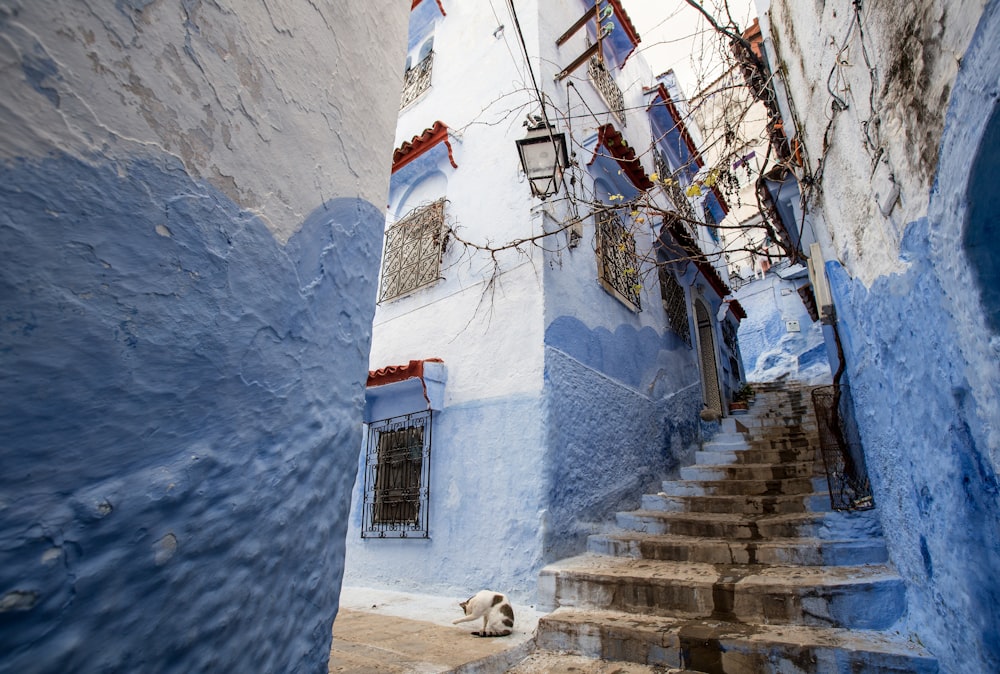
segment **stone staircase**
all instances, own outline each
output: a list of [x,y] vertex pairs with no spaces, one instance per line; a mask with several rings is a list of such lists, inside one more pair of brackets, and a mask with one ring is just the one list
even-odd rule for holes
[[696,464],[682,469],[681,479],[664,482],[660,493],[643,496],[640,510],[617,514],[617,532],[590,537],[588,553],[544,567],[539,578],[540,605],[556,609],[539,622],[537,644],[541,650],[715,674],[938,672],[936,659],[895,630],[906,612],[904,584],[889,566],[876,513],[831,511],[808,388],[761,385],[749,415],[724,418],[721,431],[696,454]]

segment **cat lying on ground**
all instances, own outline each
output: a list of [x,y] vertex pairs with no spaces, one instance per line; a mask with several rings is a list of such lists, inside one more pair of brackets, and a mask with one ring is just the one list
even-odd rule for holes
[[488,590],[482,590],[464,602],[459,603],[466,616],[452,622],[456,624],[472,621],[479,618],[483,618],[483,629],[472,633],[482,637],[507,636],[511,634],[514,621],[514,615],[512,607],[506,596],[500,593]]

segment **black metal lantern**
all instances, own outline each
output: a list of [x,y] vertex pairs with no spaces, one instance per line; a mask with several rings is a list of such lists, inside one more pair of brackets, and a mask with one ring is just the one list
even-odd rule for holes
[[544,199],[558,192],[561,186],[563,174],[568,164],[565,134],[561,133],[553,133],[552,128],[544,124],[530,127],[526,137],[516,141],[521,163],[530,183],[533,195]]

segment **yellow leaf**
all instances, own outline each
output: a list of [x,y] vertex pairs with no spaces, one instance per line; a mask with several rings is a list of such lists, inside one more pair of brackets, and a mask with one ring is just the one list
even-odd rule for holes
[[702,192],[700,187],[696,182],[688,187],[685,193],[687,197],[694,197],[701,196]]

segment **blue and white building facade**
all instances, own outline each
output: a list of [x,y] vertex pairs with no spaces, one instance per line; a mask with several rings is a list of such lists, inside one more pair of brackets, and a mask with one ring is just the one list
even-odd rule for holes
[[[377,15],[359,4],[248,5],[177,2],[1,2],[0,130],[0,466],[0,672],[113,671],[134,672],[325,671],[342,575],[350,491],[355,478],[386,196],[409,1],[382,2]],[[358,78],[360,72],[393,73],[382,78]]]
[[[829,294],[818,288],[817,301],[840,342],[875,499],[891,559],[908,584],[909,629],[934,653],[944,672],[992,672],[1000,669],[1000,488],[1000,314],[996,203],[1000,116],[997,100],[1000,66],[995,45],[1000,37],[1000,2],[918,2],[903,12],[894,7],[842,2],[817,5],[771,1],[757,2],[772,71],[783,73],[782,85],[799,116],[792,118],[812,178],[821,184],[804,202],[816,228],[818,246],[809,259],[828,278]],[[819,80],[832,82],[830,88],[812,86]]]
[[[698,160],[694,129],[687,130],[680,92],[655,77],[634,50],[639,40],[621,2],[573,0],[516,3],[516,17],[446,0],[415,1],[410,20],[409,67],[397,130],[369,378],[367,440],[360,455],[348,539],[346,584],[459,596],[487,587],[506,592],[520,602],[533,602],[538,569],[546,563],[581,551],[586,537],[688,458],[701,434],[700,412],[706,405],[722,412],[743,375],[734,334],[742,314],[712,259],[701,255],[717,246],[704,221],[725,214],[722,195],[680,196],[662,178],[690,187]],[[564,135],[568,161],[560,190],[544,200],[533,197],[514,143],[525,136],[528,117],[548,119],[552,133]],[[683,208],[689,219],[664,217]]]

